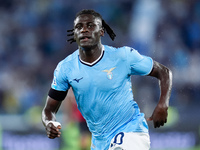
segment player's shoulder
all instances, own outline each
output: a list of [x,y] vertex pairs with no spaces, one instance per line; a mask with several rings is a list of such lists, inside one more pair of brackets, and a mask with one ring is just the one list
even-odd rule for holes
[[133,48],[128,46],[122,46],[124,47],[120,47],[119,50],[120,51],[125,51],[127,53],[135,51],[138,51]]
[[78,50],[76,50],[76,51],[69,55],[58,63],[57,68],[57,69],[61,70],[63,68],[67,69],[68,68],[73,64],[74,64],[74,60],[75,62],[77,58],[78,60]]
[[65,65],[72,62],[73,61],[74,61],[78,58],[79,52],[78,54],[78,50],[74,51],[73,53],[69,55],[58,63],[61,65]]
[[133,48],[128,46],[116,47],[104,45],[105,52],[106,52],[111,55],[111,56],[120,58],[125,59],[126,59],[127,55],[129,55],[130,52],[135,51],[137,51]]
[[135,49],[131,47],[128,46],[116,47],[105,45],[104,44],[105,51],[112,52],[121,53],[119,52],[123,53],[125,51],[133,51],[134,50],[135,52]]

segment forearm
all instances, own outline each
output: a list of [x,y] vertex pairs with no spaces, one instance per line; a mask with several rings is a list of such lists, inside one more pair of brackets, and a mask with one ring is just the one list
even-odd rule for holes
[[47,99],[46,104],[42,112],[42,121],[45,127],[47,125],[49,121],[56,121],[56,114],[61,104],[61,101],[57,101],[53,99],[48,96]]
[[46,127],[46,125],[47,125],[49,121],[56,121],[56,118],[55,113],[52,112],[44,108],[42,112],[42,121],[44,126]]
[[163,65],[155,61],[154,60],[154,64],[152,72],[148,75],[154,77],[155,77],[159,80],[160,92],[160,97],[158,105],[165,106],[163,107],[168,107],[169,105],[169,101],[171,93],[172,83],[172,73],[170,69]]
[[172,74],[171,70],[167,69],[169,68],[164,68],[162,72],[162,74],[159,78],[160,92],[160,99],[158,104],[165,105],[167,108],[169,105],[169,100],[171,95],[172,83]]
[[169,105],[169,101],[171,93],[172,83],[172,72],[168,68],[161,64],[155,61],[154,60],[154,64],[152,72],[148,75],[155,77],[159,80],[160,90],[160,98],[158,103],[154,110],[152,116],[146,120],[150,121],[153,120],[154,124],[155,129],[156,128],[164,125],[167,121],[168,112],[167,112]]

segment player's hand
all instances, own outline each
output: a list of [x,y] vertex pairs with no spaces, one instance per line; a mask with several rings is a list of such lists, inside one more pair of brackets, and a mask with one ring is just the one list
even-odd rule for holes
[[47,135],[50,139],[53,139],[57,137],[60,137],[61,134],[60,130],[61,128],[61,124],[59,122],[49,121],[51,122],[47,123],[46,129]]
[[160,105],[158,104],[154,110],[154,111],[151,117],[148,118],[147,121],[153,121],[154,127],[155,128],[160,128],[158,127],[165,125],[163,124],[167,123],[167,118],[168,114],[167,109],[168,111],[168,107],[164,105]]

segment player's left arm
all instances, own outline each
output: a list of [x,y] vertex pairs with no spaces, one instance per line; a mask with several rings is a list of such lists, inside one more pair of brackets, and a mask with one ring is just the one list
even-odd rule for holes
[[150,121],[153,121],[155,129],[156,128],[162,126],[167,122],[167,118],[168,112],[167,112],[169,105],[169,101],[171,93],[172,83],[172,73],[170,69],[163,65],[155,61],[153,63],[153,68],[150,74],[148,75],[151,76],[155,77],[159,80],[160,90],[160,96],[159,101],[156,107],[153,112],[152,116],[146,120]]

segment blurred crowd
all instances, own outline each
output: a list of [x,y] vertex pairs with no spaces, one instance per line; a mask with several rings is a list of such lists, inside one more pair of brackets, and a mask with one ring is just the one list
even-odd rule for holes
[[[200,63],[200,0],[165,0],[161,1],[157,0],[150,1],[146,0],[120,0],[114,1],[98,0],[89,0],[86,2],[79,0],[75,2],[71,0],[0,0],[0,72],[0,114],[21,114],[25,113],[31,108],[35,106],[39,106],[43,107],[50,84],[53,76],[53,72],[58,62],[77,49],[77,44],[68,44],[67,30],[73,29],[73,21],[76,13],[84,8],[92,8],[99,12],[116,33],[117,37],[113,43],[107,36],[103,37],[103,43],[114,46],[131,46],[138,50],[140,53],[148,55],[167,66],[173,71],[173,87],[171,104],[177,107],[186,106],[190,105],[195,107],[199,104],[200,94],[200,67],[198,66]],[[132,80],[137,88],[144,84],[143,89],[134,89],[139,93],[135,95],[141,98],[145,91],[150,93],[148,102],[155,102],[158,94],[158,92],[153,91],[151,83],[148,86],[149,79]]]

